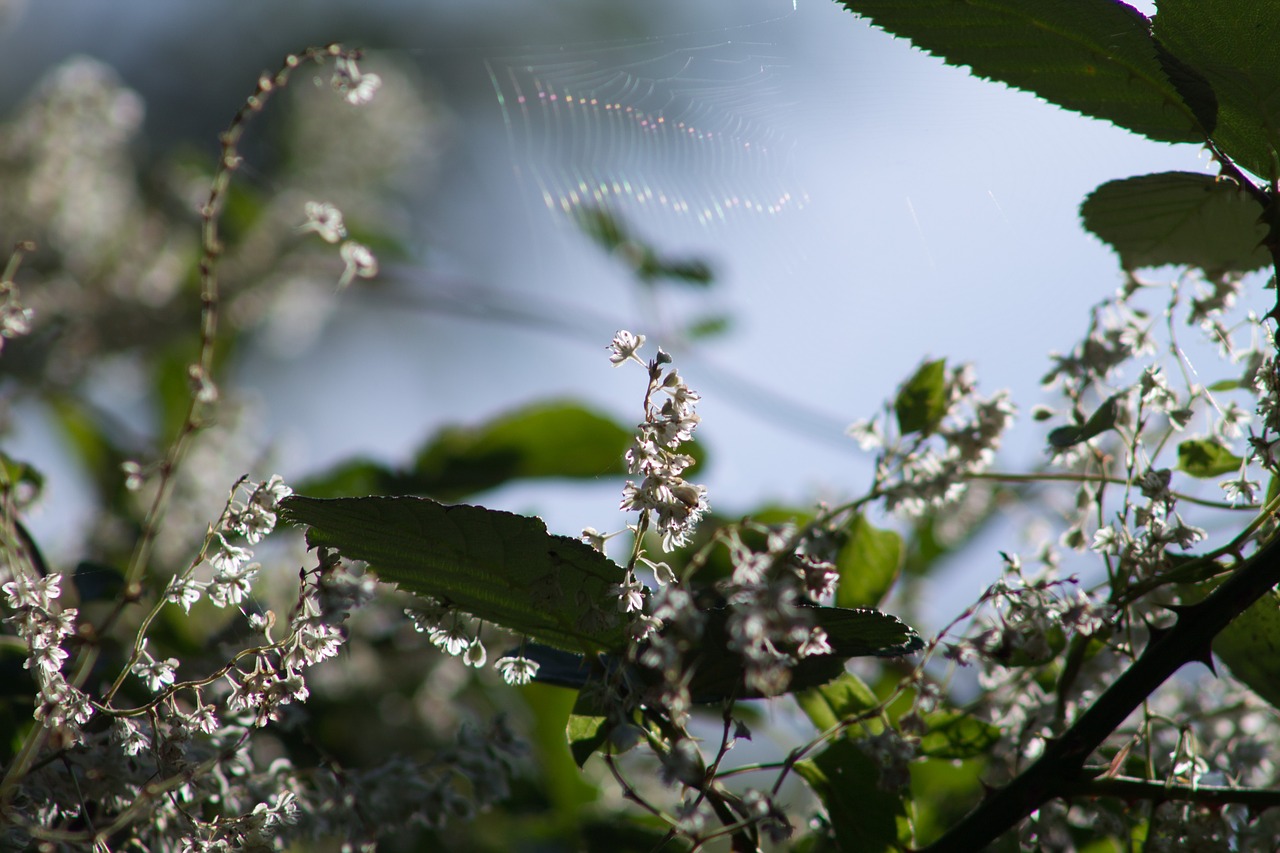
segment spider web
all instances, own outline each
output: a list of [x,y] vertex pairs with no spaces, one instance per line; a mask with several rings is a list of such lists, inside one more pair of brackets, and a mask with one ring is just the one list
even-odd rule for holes
[[712,225],[740,217],[766,217],[802,209],[808,198],[792,176],[793,143],[784,130],[789,104],[784,87],[787,62],[770,43],[747,38],[759,25],[717,32],[712,39],[702,33],[536,51],[486,60],[486,67],[508,133],[515,174],[547,209],[572,215],[580,207],[598,207],[633,218],[655,216]]

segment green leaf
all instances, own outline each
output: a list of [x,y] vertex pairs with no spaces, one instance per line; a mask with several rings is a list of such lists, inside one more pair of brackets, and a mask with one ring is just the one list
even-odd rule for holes
[[1233,675],[1274,707],[1280,708],[1280,594],[1273,590],[1264,595],[1219,633],[1212,643],[1213,652],[1226,665]]
[[412,593],[428,596],[520,635],[559,648],[585,652],[604,650],[620,653],[626,648],[626,635],[615,607],[609,606],[611,586],[624,580],[625,570],[579,540],[549,534],[542,520],[469,505],[448,506],[418,497],[366,497],[323,500],[294,495],[282,502],[285,519],[308,526],[307,539],[310,546],[332,548],[347,559],[366,561],[377,576]]
[[531,739],[536,764],[546,785],[546,794],[559,816],[567,823],[576,822],[585,806],[598,798],[599,790],[579,772],[581,765],[566,747],[566,732],[572,725],[570,718],[577,696],[570,692],[538,684],[530,684],[520,689],[519,695],[527,704],[532,724]]
[[1106,182],[1091,193],[1081,205],[1080,212],[1084,226],[1118,252],[1122,266],[1127,270],[1170,264],[1199,267],[1211,275],[1260,269],[1270,263],[1269,253],[1260,245],[1266,236],[1266,228],[1259,224],[1260,207],[1234,183],[1203,174],[1173,171]]
[[626,472],[623,457],[633,437],[630,430],[570,402],[539,403],[504,415],[477,428],[447,428],[417,454],[412,475],[429,488],[422,491],[444,498],[477,492],[516,479],[551,477],[590,478]]
[[579,768],[583,767],[592,754],[604,747],[609,741],[613,728],[599,702],[595,691],[585,689],[579,692],[566,726],[566,733],[572,757]]
[[420,494],[451,501],[518,479],[558,477],[584,479],[625,474],[624,454],[631,441],[631,432],[615,422],[570,402],[542,402],[507,413],[475,427],[446,427],[419,449],[412,467],[401,468],[366,459],[350,460],[302,484],[298,490],[321,498],[355,494]]
[[1048,438],[1049,444],[1054,448],[1063,449],[1088,440],[1115,427],[1119,413],[1119,404],[1125,395],[1117,394],[1107,399],[1083,425],[1060,427],[1050,432]]
[[923,363],[899,391],[895,403],[895,411],[900,431],[903,435],[918,432],[928,435],[938,426],[946,413],[947,399],[945,360],[936,360]]
[[1234,454],[1216,439],[1204,438],[1184,441],[1178,445],[1178,469],[1194,477],[1201,478],[1208,478],[1239,471],[1243,460]]
[[840,575],[835,602],[841,607],[875,606],[884,598],[897,578],[905,560],[905,551],[902,538],[896,531],[879,529],[870,524],[862,514],[857,514],[852,521],[847,539],[837,555],[836,565]]
[[1240,379],[1226,379],[1215,382],[1207,387],[1207,390],[1218,393],[1241,389],[1246,387],[1245,383]]
[[1217,102],[1217,123],[1212,132],[1213,139],[1237,164],[1270,181],[1280,178],[1280,25],[1280,18],[1272,4],[1241,0],[1160,0],[1158,14],[1153,21],[1154,35],[1179,61],[1202,77]]
[[[916,632],[896,617],[868,608],[849,609],[800,605],[810,612],[816,624],[826,631],[832,654],[807,656],[793,666],[787,692],[802,690],[829,682],[844,673],[844,662],[847,658],[865,656],[900,656],[916,651],[924,645]],[[693,676],[688,687],[696,704],[716,703],[729,698],[762,698],[759,693],[747,689],[744,680],[744,664],[739,655],[728,648],[727,622],[730,612],[726,606],[708,610],[702,643],[693,662]]]
[[879,786],[879,766],[850,739],[841,739],[832,743],[814,759],[796,762],[795,770],[807,782],[824,804],[840,849],[862,853],[879,853],[901,849],[898,842],[910,840],[905,793],[886,791]]
[[981,3],[950,0],[842,0],[842,4],[889,32],[909,39],[917,46],[956,66],[970,65],[973,74],[1029,91],[1065,108],[1108,121],[1155,140],[1173,142],[1203,142],[1207,133],[1159,62],[1148,19],[1129,6],[1112,0],[985,0]]
[[820,732],[829,730],[844,718],[866,713],[879,705],[880,701],[870,687],[853,673],[846,673],[827,684],[796,693],[796,701],[814,725]]
[[663,279],[705,287],[714,281],[714,271],[706,262],[695,258],[668,258],[660,256],[650,245],[632,235],[622,220],[612,212],[598,207],[579,207],[576,212],[579,227],[603,249],[626,262],[638,279],[646,284]]
[[999,727],[983,721],[965,712],[958,710],[938,710],[925,718],[927,729],[920,742],[920,753],[926,757],[950,760],[962,760],[983,755],[1000,740],[1001,732]]

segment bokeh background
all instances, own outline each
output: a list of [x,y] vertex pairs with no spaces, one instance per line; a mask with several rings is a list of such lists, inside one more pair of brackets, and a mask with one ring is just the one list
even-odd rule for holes
[[[631,3],[505,0],[187,4],[45,0],[6,5],[0,57],[0,113],[13,116],[54,69],[76,56],[94,57],[138,95],[125,151],[143,176],[165,162],[209,169],[219,133],[261,72],[307,44],[339,41],[368,49],[367,68],[383,76],[382,104],[364,116],[290,113],[251,131],[242,181],[258,197],[329,192],[355,199],[347,217],[367,234],[391,235],[380,280],[336,292],[337,257],[276,279],[265,316],[233,358],[234,383],[269,467],[294,482],[354,454],[397,463],[442,425],[476,423],[532,400],[575,397],[627,424],[639,418],[640,372],[611,369],[604,349],[616,328],[629,328],[674,351],[684,376],[703,396],[699,434],[711,458],[703,473],[714,509],[731,517],[768,501],[799,504],[857,493],[868,481],[868,460],[842,432],[849,421],[871,415],[925,355],[975,363],[983,389],[1012,388],[1023,415],[1007,446],[1007,467],[1042,459],[1043,427],[1028,419],[1051,350],[1067,350],[1084,330],[1088,309],[1122,282],[1111,252],[1079,227],[1075,210],[1086,193],[1107,179],[1171,168],[1204,169],[1208,163],[1194,146],[1162,146],[970,76],[872,28],[833,2],[713,0]],[[45,404],[11,394],[12,452],[49,472],[49,488],[34,523],[62,557],[76,557],[87,489]],[[716,276],[711,288],[639,288],[628,265],[600,250],[563,210],[604,182],[608,208],[661,254],[706,259]],[[481,502],[544,516],[554,532],[620,528],[615,477],[592,483],[539,483],[501,489]],[[129,421],[141,390],[138,365],[123,356],[84,374],[105,406]],[[682,329],[717,317],[727,321],[723,333],[688,343]],[[967,597],[991,579],[985,562],[955,576]],[[143,417],[133,425],[144,434],[159,427]]]

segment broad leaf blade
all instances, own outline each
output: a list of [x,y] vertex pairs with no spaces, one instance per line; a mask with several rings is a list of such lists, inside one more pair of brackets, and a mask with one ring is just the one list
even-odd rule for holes
[[1213,651],[1227,666],[1231,673],[1274,707],[1280,708],[1280,595],[1273,591],[1265,595],[1247,609],[1221,632],[1213,642]]
[[913,653],[923,647],[923,640],[913,629],[896,617],[870,608],[813,607],[812,610],[817,624],[825,630],[835,654],[842,657],[875,656],[899,656]]
[[1178,469],[1194,477],[1201,478],[1208,478],[1239,471],[1243,461],[1241,457],[1235,455],[1218,440],[1209,438],[1187,440],[1178,445]]
[[1116,251],[1125,270],[1171,264],[1198,267],[1211,274],[1252,271],[1270,264],[1269,253],[1260,245],[1266,236],[1266,228],[1259,224],[1260,207],[1234,184],[1204,174],[1174,171],[1107,182],[1092,192],[1081,205],[1080,212],[1084,226]]
[[960,710],[937,710],[925,718],[927,729],[920,742],[920,754],[928,757],[950,760],[961,760],[984,755],[1001,739],[1001,728]]
[[893,585],[904,563],[905,549],[901,536],[894,531],[875,528],[862,514],[857,514],[851,523],[847,539],[838,554],[836,562],[840,577],[836,593],[836,604],[841,607],[877,606]]
[[1158,14],[1153,21],[1154,34],[1169,52],[1198,73],[1212,90],[1218,106],[1213,139],[1237,164],[1270,181],[1280,177],[1280,18],[1274,5],[1253,0],[1160,0]]
[[633,437],[630,430],[573,402],[544,402],[506,413],[476,426],[452,426],[442,429],[423,444],[410,467],[398,467],[363,459],[351,460],[305,483],[300,490],[321,498],[354,494],[423,495],[452,501],[518,479],[561,477],[586,478],[625,474],[623,456]]
[[1066,426],[1055,429],[1048,434],[1049,444],[1054,448],[1063,449],[1088,440],[1115,427],[1119,414],[1119,404],[1124,394],[1117,394],[1107,399],[1090,417],[1083,425]]
[[990,0],[979,3],[950,0],[842,0],[842,4],[890,33],[910,39],[916,46],[943,58],[951,65],[970,66],[975,75],[1034,93],[1065,108],[1108,121],[1157,141],[1204,142],[1205,130],[1162,68],[1147,18],[1123,3],[1107,0]]
[[585,652],[600,650],[622,652],[627,642],[616,608],[609,607],[609,587],[624,579],[623,569],[579,540],[549,534],[542,520],[469,505],[446,506],[420,497],[366,497],[323,500],[292,495],[281,504],[287,520],[308,525],[308,544],[334,549],[345,558],[367,561],[378,577],[413,593],[430,596],[475,616],[551,646]]
[[938,427],[946,413],[947,403],[945,360],[935,360],[923,363],[899,390],[894,406],[900,432],[904,435],[917,432],[927,435]]
[[797,762],[795,768],[824,803],[840,849],[862,853],[884,853],[901,849],[899,842],[910,840],[905,793],[885,791],[879,784],[880,766],[850,739],[842,739],[833,743],[816,758]]
[[852,673],[846,673],[827,684],[795,694],[797,703],[820,732],[829,730],[843,719],[870,711],[880,705],[880,701],[868,685]]

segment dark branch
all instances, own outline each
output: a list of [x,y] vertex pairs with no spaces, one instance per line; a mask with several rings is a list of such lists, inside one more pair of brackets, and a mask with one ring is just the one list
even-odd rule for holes
[[1157,781],[1125,777],[1113,777],[1066,782],[1060,786],[1061,796],[1069,798],[1082,797],[1107,797],[1132,801],[1143,800],[1157,803],[1174,801],[1189,802],[1208,807],[1220,807],[1233,804],[1247,806],[1253,813],[1280,806],[1280,790],[1195,785],[1170,785]]
[[1280,537],[1259,550],[1207,598],[1197,604],[1179,609],[1176,624],[1165,633],[1154,637],[1141,655],[1062,736],[1049,742],[1041,756],[1008,784],[991,792],[975,809],[938,840],[924,849],[925,853],[969,853],[983,849],[1047,801],[1080,791],[1083,765],[1090,755],[1146,698],[1186,662],[1209,660],[1212,639],[1241,613],[1280,582]]

